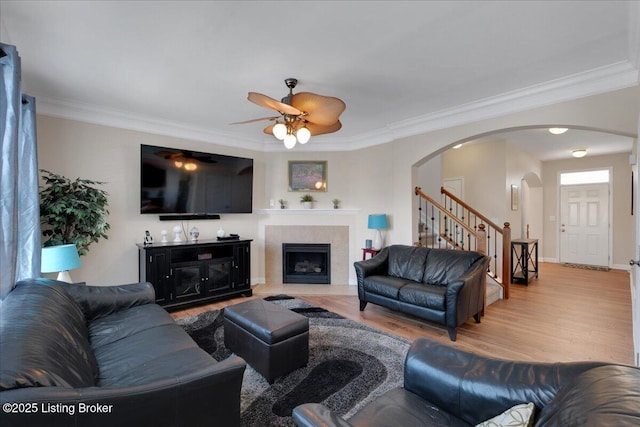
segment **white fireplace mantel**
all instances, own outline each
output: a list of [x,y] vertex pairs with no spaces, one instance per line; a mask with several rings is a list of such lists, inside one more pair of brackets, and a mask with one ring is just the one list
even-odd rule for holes
[[324,209],[313,208],[309,209],[254,209],[253,212],[254,214],[265,215],[355,215],[359,213],[361,209],[345,209],[341,208],[337,209]]

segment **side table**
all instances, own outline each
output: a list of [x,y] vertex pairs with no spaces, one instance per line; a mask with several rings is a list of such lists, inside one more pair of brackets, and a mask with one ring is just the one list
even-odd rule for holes
[[523,283],[528,286],[529,279],[533,277],[538,278],[538,239],[515,239],[511,241],[511,283]]
[[363,257],[362,260],[364,260],[366,259],[366,255],[369,254],[371,255],[371,258],[377,255],[380,251],[381,250],[378,250],[370,248],[362,248],[363,253]]

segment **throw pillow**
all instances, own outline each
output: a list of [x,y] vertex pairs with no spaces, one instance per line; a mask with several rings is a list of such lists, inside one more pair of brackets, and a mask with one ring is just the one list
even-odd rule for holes
[[527,404],[519,404],[492,418],[476,426],[477,427],[528,427],[532,425],[535,407],[533,403],[529,403]]

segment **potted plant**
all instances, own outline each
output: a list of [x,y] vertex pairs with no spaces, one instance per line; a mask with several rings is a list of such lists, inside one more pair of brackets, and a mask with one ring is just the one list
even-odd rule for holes
[[286,208],[286,200],[282,199],[279,199],[278,201],[280,205],[281,210]]
[[341,200],[336,198],[335,197],[332,201],[334,210],[335,209],[338,209],[341,202]]
[[66,244],[75,244],[78,250],[79,255],[85,255],[91,243],[98,242],[100,238],[108,238],[106,233],[110,228],[107,219],[109,213],[107,209],[108,202],[106,191],[94,187],[105,183],[78,178],[72,180],[45,170],[41,170],[44,185],[40,187],[40,214],[43,236],[49,238],[44,242],[44,246],[54,246]]
[[302,204],[305,209],[308,209],[312,208],[312,203],[313,205],[314,200],[313,196],[310,194],[306,194],[302,196],[300,200]]

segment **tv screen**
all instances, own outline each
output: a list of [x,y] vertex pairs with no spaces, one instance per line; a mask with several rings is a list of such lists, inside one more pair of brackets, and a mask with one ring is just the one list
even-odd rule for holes
[[141,144],[141,171],[140,212],[144,214],[208,214],[231,213],[252,213],[253,159]]

